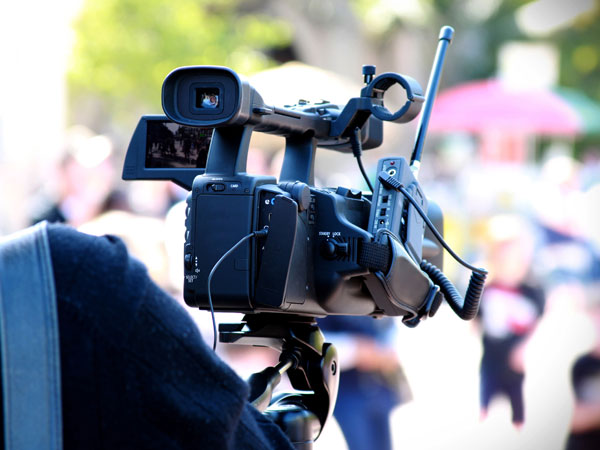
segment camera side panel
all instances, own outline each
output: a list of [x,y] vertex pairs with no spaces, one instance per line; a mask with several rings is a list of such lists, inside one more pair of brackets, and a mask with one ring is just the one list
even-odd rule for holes
[[[403,194],[393,189],[384,188],[378,177],[375,186],[373,196],[373,205],[370,216],[368,229],[375,236],[380,229],[388,229],[399,237],[414,261],[418,262],[422,259],[423,238],[425,230],[425,224],[423,220]],[[425,212],[427,212],[428,202],[420,186],[414,177],[405,158],[392,157],[379,159],[377,173],[384,171],[402,184]]]
[[375,313],[375,303],[364,285],[363,276],[368,274],[368,270],[358,264],[358,247],[362,241],[370,241],[372,236],[365,230],[369,215],[370,203],[358,192],[340,188],[334,191],[314,188],[310,190],[315,199],[312,218],[315,222],[314,229],[314,280],[316,301],[328,314],[365,315]]
[[[185,278],[184,283],[184,299],[188,305],[208,310],[208,275],[219,259],[241,239],[252,231],[251,226],[253,221],[255,180],[251,177],[222,177],[200,176],[194,180],[192,192],[188,197],[188,205],[186,219],[186,239],[184,253]],[[215,310],[248,312],[252,311],[251,301],[255,268],[252,262],[252,243],[247,241],[222,261],[212,278],[211,293]]]

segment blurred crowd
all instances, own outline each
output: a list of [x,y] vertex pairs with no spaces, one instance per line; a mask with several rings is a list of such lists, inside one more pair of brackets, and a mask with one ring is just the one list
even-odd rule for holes
[[[323,449],[346,434],[349,449],[369,448],[375,436],[387,437],[378,448],[536,448],[600,448],[600,217],[600,159],[596,148],[574,160],[567,146],[550,147],[544,157],[522,161],[487,161],[477,157],[476,148],[441,140],[422,168],[424,191],[445,211],[445,237],[460,254],[491,271],[476,323],[462,323],[444,306],[438,315],[412,331],[391,319],[384,321],[330,321],[322,326],[340,350],[343,371],[337,417],[340,428],[333,427],[317,444]],[[169,182],[135,181],[126,184],[119,179],[124,151],[115,147],[109,138],[75,126],[66,136],[64,148],[49,177],[26,202],[28,225],[41,220],[64,222],[92,234],[115,234],[124,239],[132,253],[146,264],[155,281],[181,301],[185,191]],[[270,351],[219,347],[219,351],[243,377],[276,362],[277,355]],[[282,153],[251,150],[248,173],[278,175]],[[357,171],[335,173],[330,167],[316,166],[316,177],[322,186],[339,180],[363,187]],[[469,275],[446,257],[444,270],[463,293]],[[208,342],[213,339],[210,318],[207,312],[192,311]],[[369,174],[374,177],[376,161],[366,160]],[[238,320],[227,315],[219,320]]]

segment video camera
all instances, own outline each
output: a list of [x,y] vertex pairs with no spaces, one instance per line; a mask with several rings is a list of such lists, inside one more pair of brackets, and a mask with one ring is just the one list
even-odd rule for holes
[[[363,67],[364,85],[359,96],[342,106],[325,102],[313,104],[306,102],[280,108],[266,105],[258,92],[229,68],[210,66],[180,67],[169,74],[163,83],[162,99],[165,116],[143,116],[130,143],[123,172],[123,179],[169,179],[191,191],[187,198],[184,261],[185,272],[184,297],[187,305],[219,311],[254,313],[271,312],[310,316],[323,316],[334,314],[384,316],[403,316],[404,323],[415,326],[423,317],[434,314],[442,299],[439,288],[451,302],[456,295],[447,291],[448,279],[441,279],[442,250],[426,220],[442,230],[443,220],[440,208],[428,201],[414,174],[419,160],[413,159],[411,166],[401,157],[385,158],[379,161],[377,181],[372,196],[344,187],[322,189],[314,186],[314,160],[316,147],[356,154],[360,164],[360,151],[381,145],[383,138],[382,120],[405,124],[419,114],[425,97],[418,82],[407,76],[389,72],[375,76],[374,66]],[[287,140],[280,178],[248,175],[245,168],[251,132],[255,131],[279,135]],[[385,92],[398,83],[406,92],[406,103],[393,113],[385,105]],[[464,316],[464,304],[460,297],[455,309]],[[481,281],[476,276],[475,292],[481,292]],[[466,298],[470,304],[479,301],[471,295]],[[471,305],[468,319],[477,308]],[[402,192],[394,187],[394,183],[406,189]],[[426,266],[424,259],[434,262]]]
[[[220,341],[272,346],[283,351],[279,365],[254,375],[250,382],[252,404],[269,414],[272,387],[286,370],[294,388],[314,394],[287,395],[274,420],[291,436],[290,407],[300,407],[301,423],[306,424],[305,411],[315,412],[319,431],[334,410],[338,371],[334,347],[324,342],[313,318],[335,314],[381,316],[400,316],[407,326],[415,326],[424,318],[434,315],[444,297],[458,316],[468,321],[476,315],[487,272],[462,261],[443,240],[443,214],[438,206],[427,198],[417,179],[428,122],[440,78],[444,55],[454,33],[450,26],[441,29],[438,48],[426,95],[416,79],[395,73],[375,74],[375,66],[363,66],[364,85],[359,95],[343,105],[301,102],[291,106],[277,107],[265,104],[259,92],[229,68],[212,66],[181,67],[169,73],[162,87],[162,104],[166,116],[143,116],[135,131],[124,162],[123,179],[168,179],[190,191],[187,198],[184,255],[184,299],[188,305],[214,311],[246,313],[243,324],[220,324]],[[385,157],[378,162],[376,183],[373,188],[360,159],[362,151],[378,147],[383,142],[383,121],[406,123],[417,117],[423,107],[410,164],[402,157]],[[317,147],[353,154],[372,194],[346,187],[322,188],[314,187],[314,162]],[[246,174],[246,165],[251,133],[256,131],[278,135],[285,139],[285,154],[279,180],[271,176]],[[473,272],[464,299],[442,272],[442,247]],[[405,92],[406,100],[401,108],[391,112],[386,105],[386,91],[397,83]],[[298,442],[307,442],[315,437],[310,426],[300,425]]]

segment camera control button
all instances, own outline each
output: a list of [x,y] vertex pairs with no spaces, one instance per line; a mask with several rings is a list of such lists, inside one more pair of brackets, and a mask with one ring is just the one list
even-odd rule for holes
[[225,190],[225,185],[221,183],[216,183],[211,186],[211,190],[215,192],[221,192]]
[[184,260],[185,268],[188,270],[192,270],[193,266],[193,257],[191,253],[186,253],[184,256]]
[[332,239],[328,239],[322,243],[321,246],[321,255],[325,258],[331,260],[335,259],[336,257],[336,247],[335,243]]

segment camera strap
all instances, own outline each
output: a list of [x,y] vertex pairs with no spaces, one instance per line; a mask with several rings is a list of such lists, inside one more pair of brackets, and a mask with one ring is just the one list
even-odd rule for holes
[[373,271],[380,271],[386,273],[389,269],[391,262],[392,252],[389,245],[380,243],[375,241],[371,242],[365,241],[359,241],[357,259],[358,264]]
[[2,365],[2,382],[4,426],[4,442],[6,450],[48,449],[62,450],[62,417],[59,338],[55,288],[47,230],[47,222],[35,226],[0,240],[0,337]]

